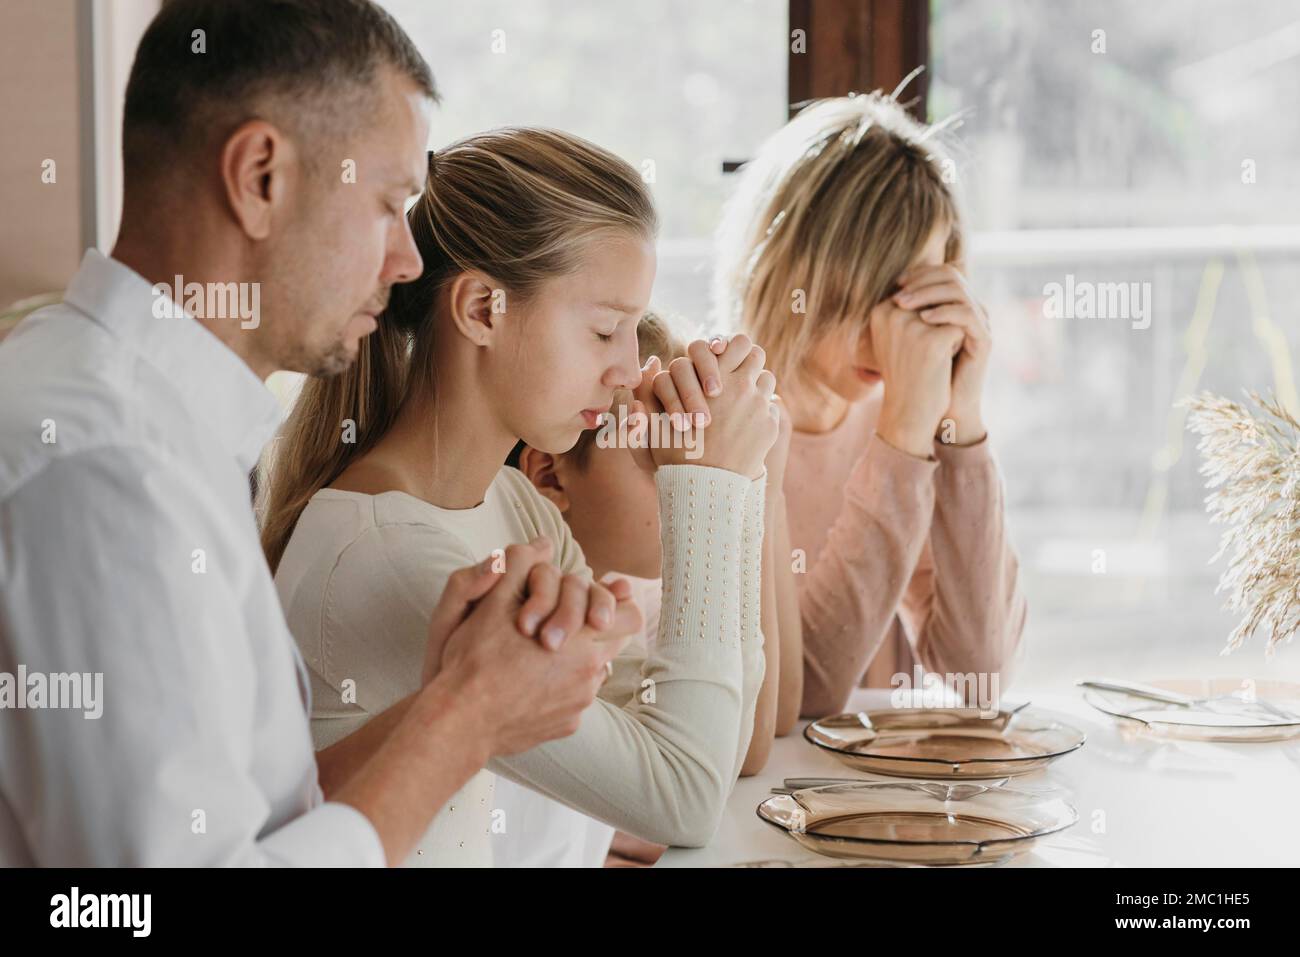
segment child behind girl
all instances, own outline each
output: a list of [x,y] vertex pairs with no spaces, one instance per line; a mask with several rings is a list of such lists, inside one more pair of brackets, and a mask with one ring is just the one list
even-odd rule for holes
[[[643,637],[633,638],[614,664],[614,673],[601,694],[611,701],[626,700],[641,691],[639,665],[658,628],[661,556],[658,512],[653,474],[644,456],[601,439],[601,429],[586,431],[570,451],[556,456],[520,443],[508,462],[523,471],[538,491],[560,510],[598,580],[625,575],[646,618]],[[797,721],[802,673],[797,599],[789,561],[778,560],[777,555],[788,555],[781,490],[789,439],[789,417],[782,414],[783,427],[766,460],[766,486],[762,575],[763,583],[761,615],[766,672],[754,715],[754,733],[740,774],[754,775],[765,766],[774,736],[788,734]],[[642,366],[654,361],[666,368],[676,359],[686,360],[686,349],[662,314],[650,311],[640,319],[636,331]],[[614,832],[597,829],[595,842],[607,847]],[[619,842],[635,848],[636,843],[620,836]]]
[[[624,575],[629,581],[647,620],[641,641],[633,638],[622,655],[632,661],[645,650],[657,627],[661,555],[653,474],[633,449],[615,446],[600,438],[601,429],[586,431],[571,450],[557,456],[520,444],[509,459],[562,514],[598,579]],[[781,578],[787,578],[794,622],[798,624],[790,563],[773,560],[778,549],[779,503],[789,437],[788,416],[783,416],[785,426],[766,458],[766,504],[763,577],[765,587],[778,595],[762,609],[767,669],[755,717],[756,728],[769,727],[767,735],[755,734],[742,774],[755,774],[764,765],[773,734],[787,734],[797,720],[802,667],[797,626],[793,637],[782,634],[777,612]],[[650,310],[639,321],[636,332],[642,366],[654,360],[666,368],[676,359],[686,359],[686,348],[663,315]],[[612,695],[635,692],[634,672],[617,666],[609,687]]]

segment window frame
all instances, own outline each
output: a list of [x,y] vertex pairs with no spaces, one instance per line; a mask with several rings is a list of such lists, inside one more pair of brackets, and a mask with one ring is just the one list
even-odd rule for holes
[[[791,117],[797,112],[797,105],[808,100],[878,90],[892,92],[909,73],[921,66],[928,66],[930,11],[930,0],[789,0],[790,53],[788,59],[788,104]],[[922,71],[900,96],[911,113],[922,121],[926,121],[928,72]],[[793,33],[800,28],[805,31],[806,53],[795,52]]]

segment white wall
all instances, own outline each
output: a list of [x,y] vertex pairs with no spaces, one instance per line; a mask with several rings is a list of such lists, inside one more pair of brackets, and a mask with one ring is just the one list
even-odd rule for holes
[[[5,146],[0,151],[0,308],[24,297],[61,290],[75,271],[87,243],[108,246],[116,232],[121,200],[120,133],[125,85],[138,39],[160,5],[159,0],[5,0],[0,6],[0,137]],[[43,162],[54,160],[54,183],[42,183]]]

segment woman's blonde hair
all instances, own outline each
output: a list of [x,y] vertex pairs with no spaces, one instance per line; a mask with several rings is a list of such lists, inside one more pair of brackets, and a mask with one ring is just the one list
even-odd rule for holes
[[[526,303],[544,281],[578,269],[590,240],[614,231],[654,237],[658,218],[642,178],[628,163],[587,141],[561,131],[533,128],[503,128],[471,136],[430,154],[428,183],[407,217],[424,266],[420,278],[394,287],[376,332],[362,341],[357,362],[340,376],[307,379],[264,468],[259,499],[263,548],[274,573],[298,519],[311,497],[370,449],[391,427],[406,396],[419,387],[433,391],[434,309],[440,290],[459,273],[476,270],[494,279],[512,305]],[[355,431],[343,441],[349,419]]]
[[804,365],[817,340],[847,328],[860,335],[871,310],[891,294],[896,281],[938,225],[952,228],[944,256],[950,261],[960,260],[962,240],[957,202],[949,183],[955,179],[953,162],[938,141],[942,125],[927,127],[914,119],[892,98],[875,93],[815,101],[769,138],[741,171],[738,186],[726,206],[717,236],[717,252],[712,291],[712,324],[720,331],[741,329],[762,345],[779,382],[797,381],[811,386]]

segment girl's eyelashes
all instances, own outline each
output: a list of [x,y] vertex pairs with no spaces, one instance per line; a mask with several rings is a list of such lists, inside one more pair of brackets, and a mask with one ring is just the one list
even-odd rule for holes
[[612,341],[622,325],[622,320],[619,320],[608,332],[594,331],[596,338],[602,342],[606,343]]

